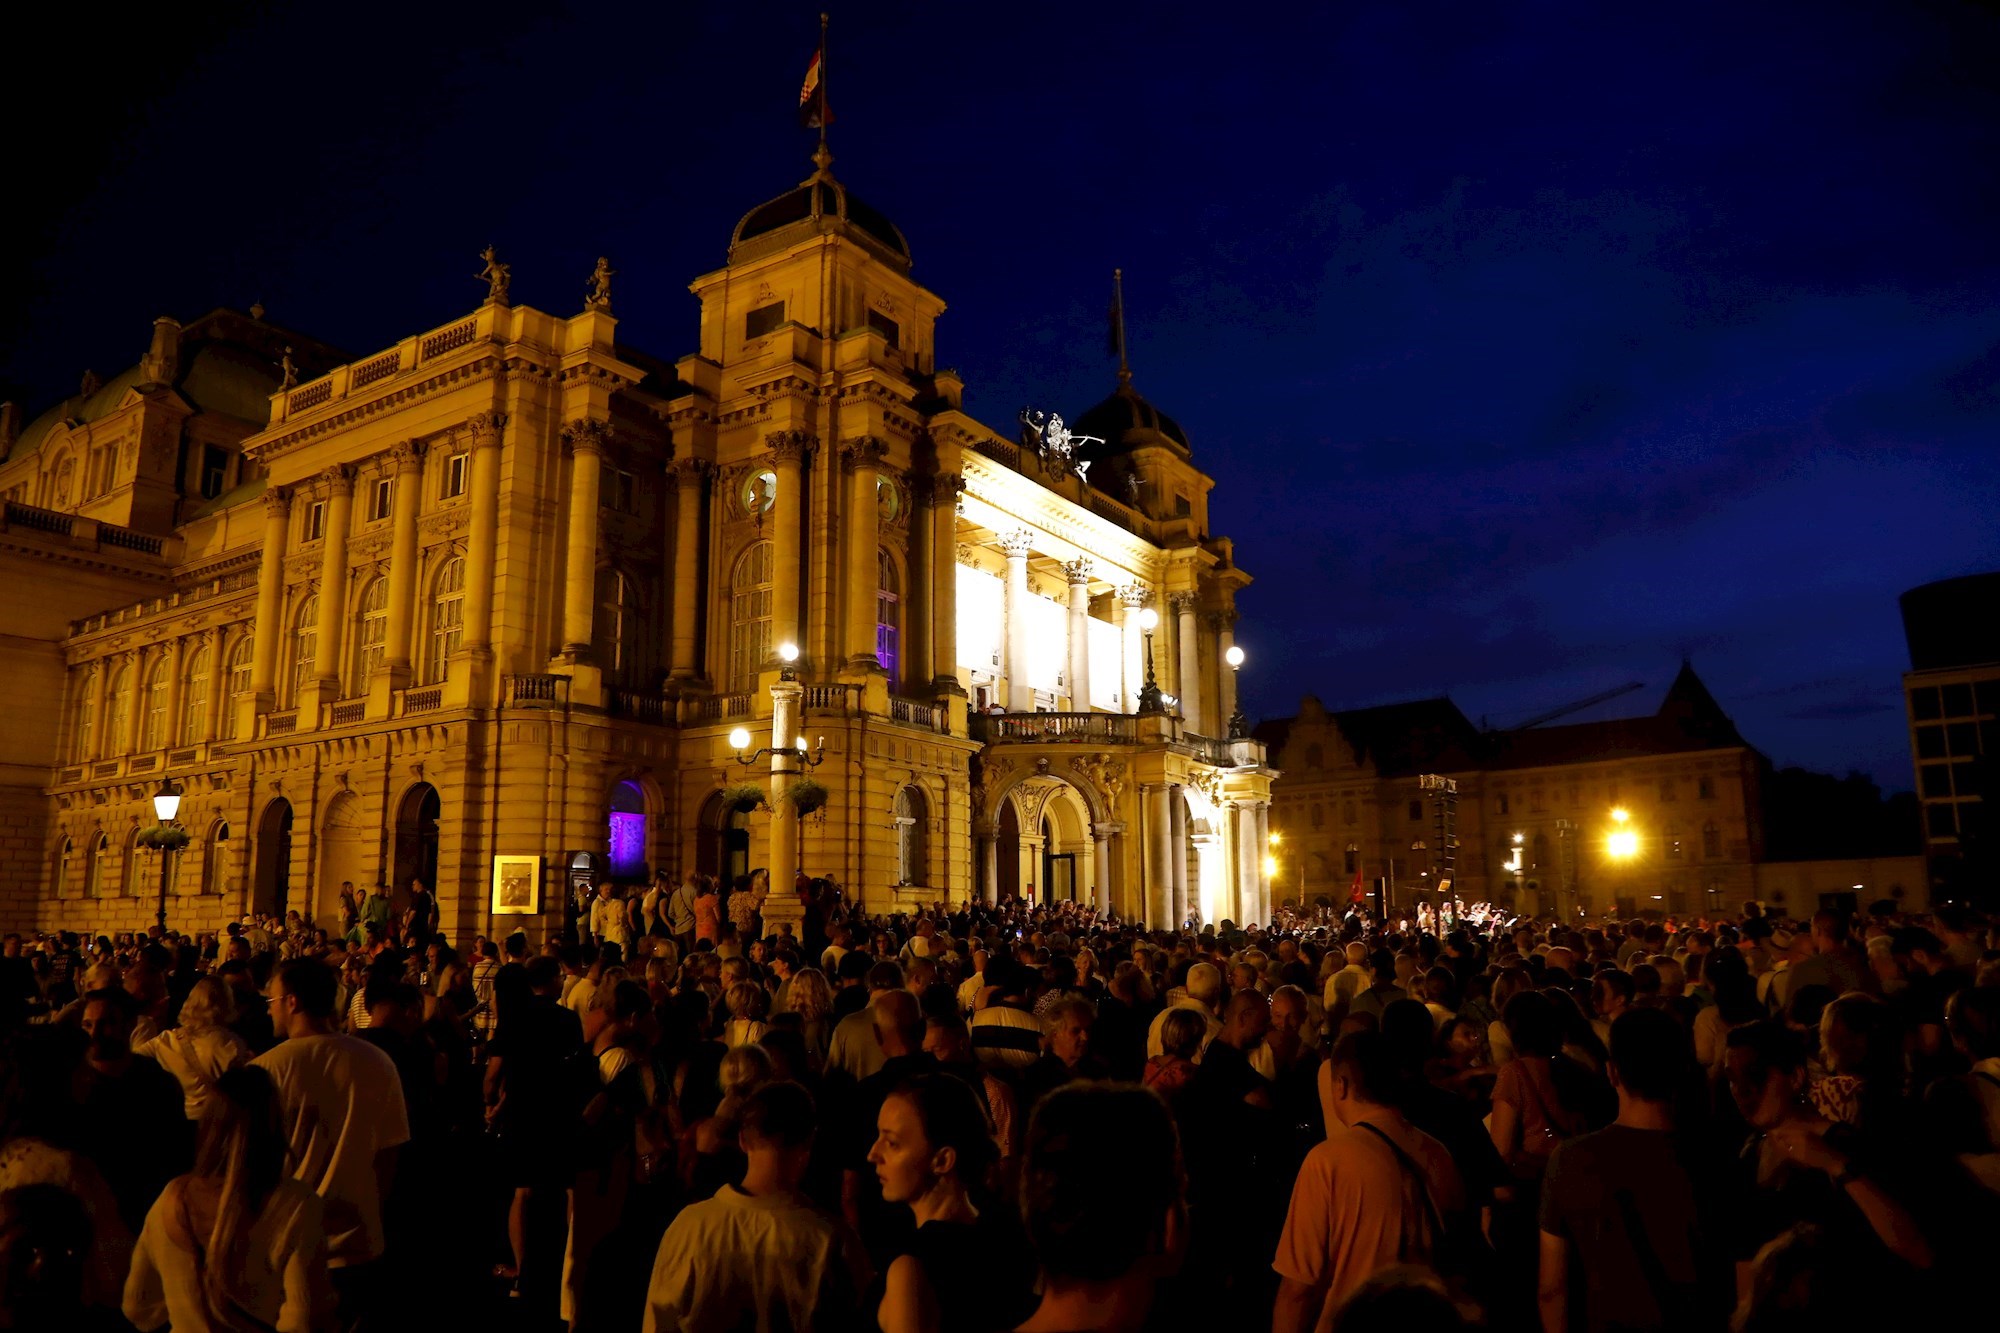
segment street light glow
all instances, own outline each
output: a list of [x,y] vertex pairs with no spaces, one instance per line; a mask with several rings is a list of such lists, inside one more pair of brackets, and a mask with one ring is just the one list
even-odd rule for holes
[[1611,833],[1607,839],[1607,852],[1614,860],[1629,860],[1637,855],[1639,842],[1637,833],[1629,830],[1621,830]]
[[1159,622],[1159,617],[1156,611],[1149,606],[1141,610],[1139,617],[1139,624],[1142,632],[1151,633],[1156,629]]
[[1240,668],[1246,657],[1244,650],[1239,646],[1233,645],[1225,652],[1225,660],[1228,666],[1233,669]]
[[777,652],[780,659],[787,664],[796,662],[799,656],[799,650],[796,644],[787,641],[779,645]]
[[1623,807],[1615,807],[1610,812],[1610,817],[1613,822],[1620,824],[1627,823],[1630,818],[1629,811]]
[[1522,833],[1517,832],[1512,835],[1512,842],[1517,846],[1522,845],[1525,839]]
[[1278,864],[1276,858],[1267,855],[1264,859],[1264,873],[1267,879],[1273,879],[1277,876]]
[[1280,833],[1276,831],[1271,831],[1267,836],[1267,842],[1269,846],[1276,847],[1282,842],[1282,837]]
[[745,750],[749,747],[751,740],[750,732],[745,728],[740,726],[731,730],[728,736],[728,741],[732,749],[739,751]]
[[182,799],[182,790],[169,779],[165,779],[152,799],[158,821],[162,824],[171,823],[175,817]]

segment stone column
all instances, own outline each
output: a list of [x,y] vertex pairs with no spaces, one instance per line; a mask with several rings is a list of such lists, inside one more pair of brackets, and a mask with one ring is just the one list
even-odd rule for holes
[[1256,850],[1255,860],[1257,900],[1260,921],[1268,921],[1272,913],[1271,889],[1269,878],[1265,872],[1264,849],[1268,846],[1269,834],[1269,803],[1257,803],[1255,809],[1254,842]]
[[572,455],[570,479],[563,623],[563,655],[570,660],[590,660],[593,643],[601,470],[609,429],[607,422],[581,418],[570,423],[565,433]]
[[1171,906],[1175,930],[1186,920],[1189,909],[1187,804],[1183,789],[1178,784],[1169,788],[1169,827],[1171,878]]
[[1231,803],[1231,830],[1236,846],[1236,899],[1241,922],[1250,923],[1259,921],[1258,885],[1260,881],[1262,850],[1255,842],[1255,815],[1249,803]]
[[83,760],[93,760],[105,757],[106,719],[108,704],[108,685],[113,672],[113,658],[107,657],[97,661],[91,685],[92,708],[90,733],[87,739],[87,753],[79,757]]
[[131,684],[131,695],[124,724],[124,734],[119,739],[118,753],[129,755],[137,753],[143,726],[143,717],[146,707],[146,694],[147,654],[142,650],[132,651],[129,677]]
[[869,436],[850,442],[842,451],[843,478],[848,488],[844,526],[846,536],[848,617],[846,638],[849,669],[880,671],[877,653],[877,601],[879,586],[879,521],[878,466],[886,450],[881,441]]
[[785,642],[801,645],[802,609],[800,599],[800,548],[804,495],[803,462],[810,438],[804,431],[776,432],[766,438],[775,464],[776,490],[772,511],[774,551],[773,584],[772,651]]
[[315,675],[320,684],[320,699],[329,702],[341,696],[342,633],[347,622],[345,597],[347,577],[348,539],[355,471],[349,465],[337,465],[326,470],[320,477],[329,490],[323,535],[315,658]]
[[422,497],[422,473],[427,446],[421,441],[406,440],[390,450],[394,469],[391,551],[384,656],[383,662],[391,678],[390,689],[406,688],[411,674],[415,615],[415,593],[418,571],[418,521]]
[[1147,589],[1142,584],[1129,584],[1118,589],[1118,599],[1123,612],[1123,658],[1121,702],[1124,713],[1136,713],[1139,709],[1139,699],[1144,680],[1144,648],[1140,616],[1148,597]]
[[988,823],[977,832],[981,861],[981,900],[989,907],[998,904],[998,840],[996,828]]
[[1089,625],[1089,584],[1093,567],[1088,559],[1081,557],[1064,565],[1068,583],[1068,647],[1066,671],[1072,712],[1087,713],[1091,711],[1091,693],[1088,631]]
[[1188,730],[1200,735],[1210,735],[1201,706],[1201,688],[1196,616],[1197,595],[1189,591],[1170,595],[1170,606],[1176,617],[1176,643],[1178,651],[1178,665],[1175,692],[1180,701],[1179,711]]
[[[769,802],[771,809],[771,853],[769,902],[781,905],[776,916],[797,919],[801,913],[794,882],[799,865],[799,832],[797,812],[784,795],[798,769],[795,734],[803,690],[796,681],[781,681],[772,687],[773,708]],[[774,915],[767,903],[766,920]]]
[[711,466],[701,458],[681,457],[672,463],[677,499],[674,561],[670,574],[672,590],[672,625],[670,643],[671,679],[693,681],[699,674],[696,660],[701,582],[699,577],[702,528],[704,479]]
[[[506,419],[501,413],[481,413],[470,421],[472,436],[468,473],[469,507],[463,630],[460,635],[462,648],[489,651],[493,637],[494,572],[497,556],[498,495],[501,445],[500,433]],[[598,478],[594,463],[590,470],[593,497]]]
[[184,637],[177,637],[164,647],[167,660],[168,684],[165,719],[159,739],[161,748],[168,749],[179,745],[192,743],[198,738],[181,736],[180,731],[185,688],[183,675],[187,659],[186,648],[188,640]]
[[227,665],[225,658],[226,635],[222,626],[210,628],[206,635],[210,657],[210,672],[203,714],[203,734],[198,737],[187,737],[184,743],[213,742],[221,733],[221,710],[230,703],[226,692]]
[[940,694],[962,694],[956,671],[957,503],[965,487],[961,474],[943,473],[933,479],[931,576],[932,596],[931,626],[933,685]]
[[[265,520],[253,631],[252,686],[255,713],[267,712],[274,704],[274,685],[279,643],[283,636],[283,591],[291,499],[289,489],[274,487],[263,493]],[[248,738],[251,734],[250,726],[239,727],[239,735]]]
[[1216,637],[1216,659],[1220,682],[1220,692],[1215,722],[1218,735],[1228,735],[1230,723],[1238,711],[1236,670],[1228,665],[1227,657],[1233,642],[1234,612],[1216,612],[1211,618],[1211,627]]
[[904,631],[901,645],[903,680],[901,687],[913,695],[921,695],[933,682],[932,580],[938,567],[931,540],[933,492],[931,479],[906,474],[905,482],[912,501],[907,526],[910,533],[908,575],[904,600]]
[[1178,928],[1173,921],[1171,827],[1170,798],[1174,794],[1166,783],[1143,787],[1146,816],[1146,837],[1144,909],[1147,927],[1152,930]]
[[1112,843],[1115,835],[1111,826],[1101,823],[1093,825],[1092,832],[1094,860],[1094,904],[1101,917],[1111,909]]
[[1005,588],[1005,667],[1008,679],[1007,710],[1012,713],[1034,712],[1033,693],[1028,677],[1027,624],[1028,612],[1027,559],[1033,544],[1033,534],[1025,528],[1001,535],[1000,543],[1007,556],[1007,576]]

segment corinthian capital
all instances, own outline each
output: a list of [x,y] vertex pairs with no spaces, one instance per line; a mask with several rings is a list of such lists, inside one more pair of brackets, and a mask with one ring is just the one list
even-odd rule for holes
[[262,500],[266,516],[274,518],[283,518],[288,516],[291,503],[291,488],[271,486],[263,493]]
[[330,466],[320,473],[318,480],[331,494],[351,493],[355,477],[355,468],[350,464],[343,463]]
[[602,454],[608,446],[611,431],[609,423],[591,418],[581,418],[568,423],[563,432],[564,441],[575,454]]
[[713,465],[705,459],[693,456],[678,456],[669,465],[669,469],[680,483],[699,482],[713,469]]
[[1192,614],[1198,603],[1198,595],[1192,592],[1183,591],[1169,594],[1168,601],[1170,607],[1176,615]]
[[507,420],[506,414],[495,411],[474,413],[467,421],[466,427],[474,437],[475,444],[491,441],[496,441]]
[[398,442],[388,451],[395,472],[399,474],[409,474],[420,470],[429,446],[427,441],[412,439]]
[[1001,548],[1010,559],[1019,558],[1025,559],[1033,550],[1034,534],[1026,529],[1020,529],[1007,533],[1001,534],[998,540]]
[[1086,585],[1090,582],[1093,572],[1093,564],[1088,557],[1079,557],[1063,565],[1068,582],[1071,586]]
[[962,474],[950,472],[936,474],[931,480],[935,501],[940,504],[955,504],[967,487]]
[[842,448],[840,457],[843,470],[851,472],[875,466],[887,454],[887,446],[878,437],[864,436],[847,442]]
[[766,436],[766,444],[774,463],[800,463],[816,442],[811,434],[803,430],[773,431]]
[[1150,590],[1143,584],[1134,583],[1121,586],[1117,590],[1120,601],[1128,610],[1137,610],[1143,608],[1151,598]]

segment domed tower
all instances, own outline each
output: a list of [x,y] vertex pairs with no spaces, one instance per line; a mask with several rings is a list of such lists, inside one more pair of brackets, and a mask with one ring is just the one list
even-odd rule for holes
[[1153,405],[1135,389],[1126,350],[1121,271],[1114,271],[1113,331],[1118,353],[1118,383],[1112,394],[1083,413],[1070,427],[1076,434],[1101,440],[1079,449],[1079,456],[1092,464],[1090,483],[1157,520],[1188,519],[1190,536],[1199,537],[1208,532],[1207,500],[1213,482],[1194,466],[1189,438],[1176,420]]

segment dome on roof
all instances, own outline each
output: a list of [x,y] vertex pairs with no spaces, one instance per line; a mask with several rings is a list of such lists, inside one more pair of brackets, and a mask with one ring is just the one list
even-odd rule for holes
[[809,235],[836,232],[849,236],[905,269],[912,261],[904,234],[882,213],[857,198],[830,174],[831,155],[822,145],[815,157],[817,171],[796,188],[747,212],[736,226],[730,245],[729,262],[766,253]]
[[1167,445],[1185,453],[1192,449],[1184,431],[1175,420],[1152,405],[1132,387],[1128,379],[1111,395],[1085,412],[1069,426],[1073,433],[1102,439],[1105,443],[1082,446],[1078,456],[1091,461],[1124,453],[1149,445]]

